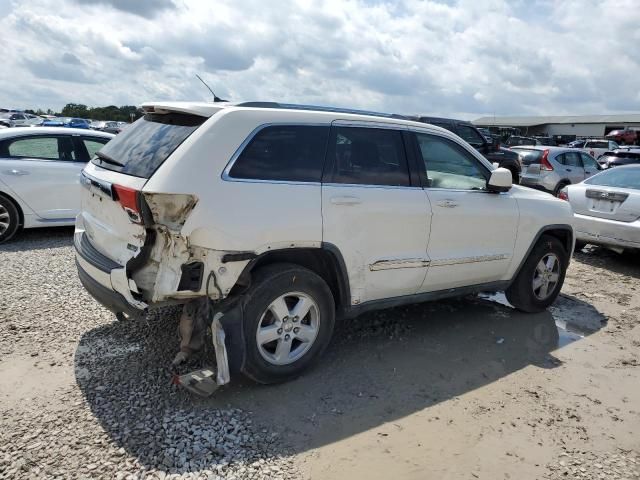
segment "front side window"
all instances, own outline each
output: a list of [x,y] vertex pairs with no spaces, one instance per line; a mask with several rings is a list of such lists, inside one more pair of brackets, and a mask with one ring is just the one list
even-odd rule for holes
[[329,130],[329,126],[300,126],[270,126],[259,131],[235,161],[229,173],[231,178],[278,181],[321,182],[325,152]]
[[427,134],[417,133],[416,136],[420,152],[425,165],[427,177],[427,187],[432,188],[437,188],[465,190],[485,190],[488,173],[471,154],[462,147],[454,142],[445,138]]
[[582,153],[581,156],[582,162],[584,167],[587,168],[592,168],[597,169],[600,167],[599,166],[596,160],[590,156],[586,154]]
[[25,158],[72,161],[76,160],[76,156],[73,144],[72,138],[67,136],[38,136],[40,137],[19,138],[11,142],[8,146],[8,153],[10,157]]
[[410,186],[409,173],[401,131],[386,129],[351,127],[337,127],[332,130],[329,148],[329,158],[332,169],[329,179],[329,183],[399,186]]
[[471,145],[475,147],[482,146],[485,142],[484,138],[473,128],[467,125],[459,125],[458,130],[459,136],[469,143]]

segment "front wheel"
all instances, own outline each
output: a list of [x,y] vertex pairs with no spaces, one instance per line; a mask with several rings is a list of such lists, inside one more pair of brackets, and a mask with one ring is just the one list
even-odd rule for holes
[[505,292],[508,301],[519,310],[532,313],[542,311],[554,302],[560,292],[566,273],[569,258],[561,242],[555,237],[543,235],[535,246],[511,285]]
[[305,268],[291,264],[273,264],[257,271],[245,301],[243,326],[244,332],[246,357],[243,373],[253,380],[263,384],[282,382],[296,377],[315,362],[319,358],[331,339],[335,320],[335,309],[333,296],[325,281],[315,273]]

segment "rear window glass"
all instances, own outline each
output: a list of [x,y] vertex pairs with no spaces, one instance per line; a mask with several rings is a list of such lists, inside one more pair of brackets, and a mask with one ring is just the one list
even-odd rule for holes
[[640,168],[619,167],[615,167],[585,180],[584,183],[592,185],[608,186],[612,187],[627,188],[640,190]]
[[540,163],[540,159],[542,158],[543,152],[539,150],[513,149],[519,154],[520,161],[521,161],[523,165],[537,164]]
[[605,141],[596,141],[594,142],[587,142],[586,147],[589,148],[601,148],[608,149],[609,147],[609,142]]
[[98,155],[91,162],[103,168],[138,177],[149,178],[182,142],[208,118],[194,115],[175,113],[168,114],[147,114],[129,126],[100,150]]
[[317,126],[271,126],[263,129],[253,138],[234,163],[229,173],[232,178],[284,181],[320,182],[321,178],[329,127]]

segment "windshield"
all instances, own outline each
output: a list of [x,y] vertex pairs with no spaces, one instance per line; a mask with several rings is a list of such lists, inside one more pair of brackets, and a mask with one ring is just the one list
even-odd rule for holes
[[148,114],[127,127],[119,135],[104,146],[99,152],[100,154],[92,159],[93,163],[103,168],[143,178],[149,178],[157,169],[186,138],[208,119],[200,116],[177,113],[170,113],[168,114]]
[[585,184],[605,186],[634,189],[640,190],[640,167],[617,167],[605,171],[584,181]]

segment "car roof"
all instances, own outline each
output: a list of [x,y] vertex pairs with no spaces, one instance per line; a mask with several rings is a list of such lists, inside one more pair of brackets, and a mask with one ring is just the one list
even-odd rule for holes
[[105,132],[83,129],[56,127],[15,127],[17,128],[4,129],[0,130],[0,139],[5,139],[20,136],[31,136],[57,134],[88,135],[96,137],[113,138],[115,135]]
[[[290,111],[300,113],[307,113],[312,116],[320,116],[325,117],[329,114],[339,114],[341,120],[346,120],[376,122],[375,118],[382,122],[390,122],[401,125],[423,128],[427,125],[438,132],[458,138],[449,131],[443,128],[417,120],[413,117],[395,114],[358,110],[335,107],[269,102],[242,102],[238,103],[226,102],[145,102],[141,106],[145,113],[162,113],[177,112],[209,117],[218,112],[225,110],[247,110],[251,111],[276,112]],[[433,121],[435,118],[430,117]]]

